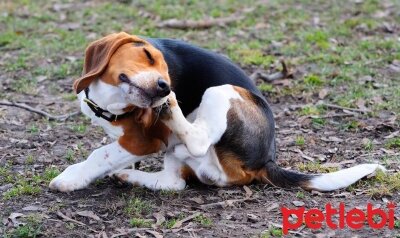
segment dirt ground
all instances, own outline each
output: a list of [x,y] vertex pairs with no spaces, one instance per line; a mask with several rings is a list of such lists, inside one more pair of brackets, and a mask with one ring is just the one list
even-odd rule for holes
[[[277,148],[278,161],[283,167],[310,173],[327,172],[365,162],[379,162],[388,169],[387,174],[378,173],[376,177],[365,179],[347,189],[328,193],[309,192],[298,189],[284,189],[258,184],[241,187],[217,188],[191,182],[183,192],[154,191],[122,185],[108,178],[96,182],[86,189],[69,193],[59,193],[48,190],[48,182],[69,165],[83,160],[96,148],[110,142],[102,129],[92,126],[89,120],[80,114],[64,120],[51,120],[20,108],[0,105],[0,236],[9,237],[276,237],[282,236],[282,215],[280,207],[324,208],[328,202],[337,207],[342,201],[348,209],[355,208],[366,209],[368,202],[385,209],[388,201],[400,201],[400,53],[400,2],[393,0],[314,1],[310,0],[296,1],[118,1],[111,3],[104,1],[0,1],[0,102],[17,102],[57,115],[80,111],[71,84],[81,71],[84,49],[88,43],[106,34],[123,30],[133,34],[160,37],[180,38],[228,56],[253,77],[269,101],[276,119]],[[372,230],[368,228],[332,230],[324,226],[318,231],[303,226],[287,235],[299,237],[400,237],[400,209],[395,208],[395,229]],[[205,29],[172,29],[160,24],[169,19],[203,21],[208,18],[219,19],[234,15],[239,20],[225,25],[215,24]],[[157,171],[162,165],[159,157],[140,163],[140,170]],[[281,61],[285,62],[289,70],[284,77],[268,82],[267,77],[284,70]]]

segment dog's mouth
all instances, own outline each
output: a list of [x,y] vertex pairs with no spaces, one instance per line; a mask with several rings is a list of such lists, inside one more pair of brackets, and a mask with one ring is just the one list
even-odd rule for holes
[[169,94],[165,96],[160,96],[153,92],[154,90],[150,89],[146,89],[139,86],[131,82],[127,83],[124,83],[121,87],[122,90],[125,94],[125,99],[128,103],[132,104],[141,108],[154,108],[159,107],[166,103]]

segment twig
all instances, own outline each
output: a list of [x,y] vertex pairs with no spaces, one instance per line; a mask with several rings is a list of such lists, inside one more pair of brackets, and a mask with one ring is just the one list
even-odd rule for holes
[[162,28],[162,27],[178,29],[202,29],[209,28],[216,25],[221,26],[240,20],[244,18],[243,16],[232,16],[223,18],[207,19],[198,21],[190,20],[186,20],[170,19],[162,22],[157,25]]
[[175,223],[171,228],[171,229],[180,228],[183,224],[183,223],[191,220],[195,218],[201,214],[202,213],[199,212],[195,213],[183,219],[176,222]]
[[339,106],[334,104],[325,103],[321,103],[321,105],[331,108],[343,110],[353,111],[355,112],[364,113],[369,112],[369,110],[365,110],[353,108]]
[[309,118],[326,118],[341,117],[351,117],[357,115],[357,114],[340,113],[334,113],[336,114],[329,114],[321,116],[317,116],[313,115],[309,116]]
[[81,222],[71,218],[63,214],[63,213],[59,211],[58,210],[57,215],[63,219],[86,227],[90,230],[97,233],[98,231],[94,229],[93,229],[84,223]]
[[128,229],[122,230],[122,228],[119,232],[121,233],[114,234],[110,237],[112,238],[116,238],[117,237],[129,235],[131,233],[137,231],[145,231],[149,229],[147,228],[130,228],[132,229]]
[[67,118],[72,117],[79,114],[81,112],[77,111],[72,113],[61,115],[53,115],[46,112],[32,107],[22,103],[11,102],[3,101],[4,102],[0,102],[0,105],[7,106],[9,106],[21,108],[31,112],[36,113],[42,116],[48,118],[46,119],[52,120],[65,121]]
[[254,83],[257,79],[261,79],[267,82],[271,82],[277,80],[284,79],[292,76],[292,74],[288,69],[286,64],[282,59],[280,62],[282,66],[282,71],[270,74],[269,75],[258,71],[254,72],[250,77]]
[[252,198],[246,198],[248,197],[241,199],[235,199],[227,200],[219,202],[207,204],[201,205],[200,208],[203,209],[211,208],[220,206],[222,207],[231,206],[236,202],[242,202],[251,200],[255,200]]

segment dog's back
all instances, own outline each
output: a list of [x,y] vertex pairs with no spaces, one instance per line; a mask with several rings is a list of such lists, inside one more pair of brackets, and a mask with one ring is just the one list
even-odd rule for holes
[[262,96],[260,92],[255,85],[245,73],[245,72],[232,62],[226,57],[214,52],[192,45],[180,40],[153,38],[146,39],[162,52],[167,63],[172,83],[173,92],[175,92],[181,108],[184,114],[187,115],[197,108],[205,91],[210,87],[228,84],[239,86],[250,91],[255,94]]

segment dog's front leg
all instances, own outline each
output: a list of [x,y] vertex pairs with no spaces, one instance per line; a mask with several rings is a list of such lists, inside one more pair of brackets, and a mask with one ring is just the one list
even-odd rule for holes
[[49,187],[54,190],[65,192],[73,191],[87,187],[90,183],[99,178],[101,178],[109,174],[114,171],[122,169],[144,158],[143,156],[136,156],[126,151],[117,141],[110,144],[94,150],[86,160],[68,167],[59,175],[51,181]]

